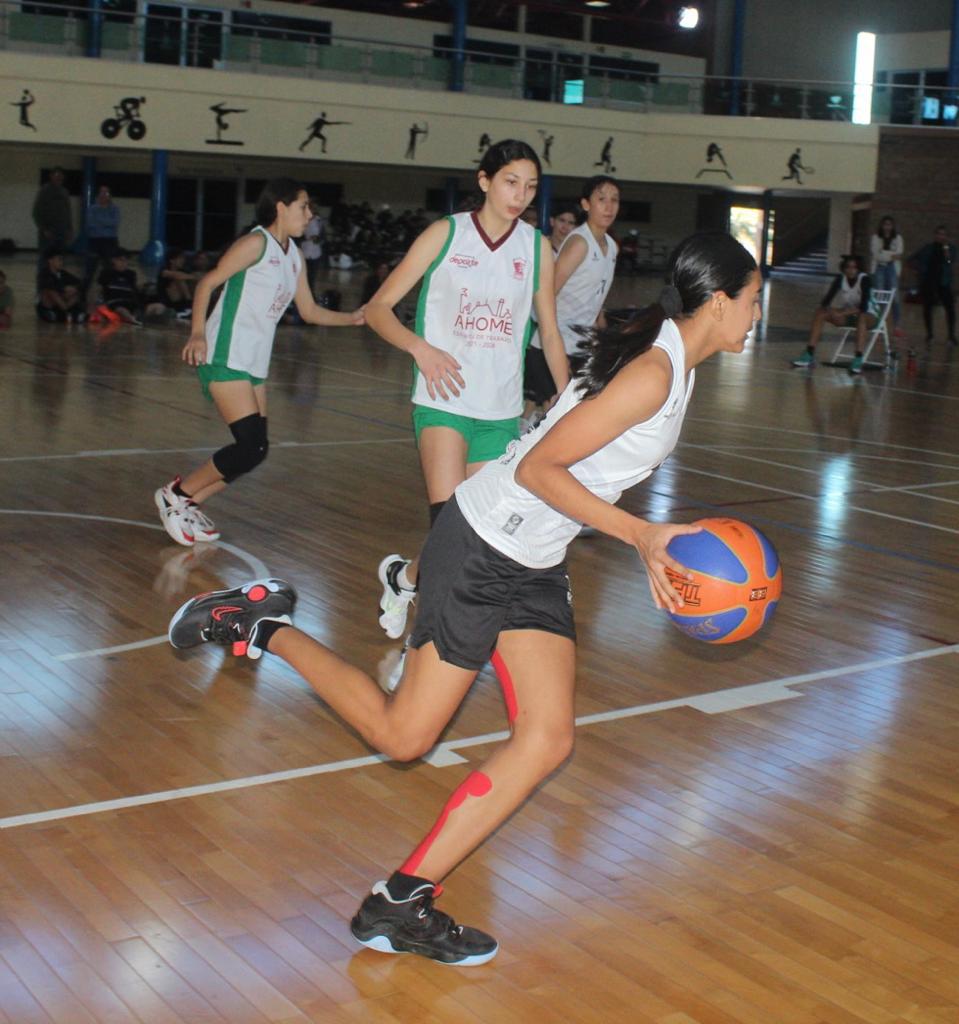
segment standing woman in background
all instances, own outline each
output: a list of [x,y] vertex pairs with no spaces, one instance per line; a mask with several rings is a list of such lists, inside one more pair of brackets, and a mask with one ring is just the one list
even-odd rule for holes
[[[276,326],[292,300],[305,323],[327,326],[346,326],[363,323],[362,312],[336,313],[317,306],[311,293],[300,253],[293,240],[301,236],[312,215],[304,186],[290,179],[280,178],[266,183],[256,205],[256,227],[231,245],[215,268],[200,278],[193,297],[191,335],[183,349],[182,359],[196,368],[204,394],[213,401],[234,438],[233,443],[216,451],[211,459],[182,479],[177,477],[154,493],[162,524],[172,539],[184,546],[220,538],[212,521],[199,509],[201,504],[264,460],[268,452],[265,384],[270,362]],[[207,313],[213,291],[224,286],[208,320]]]
[[901,278],[901,264],[904,247],[903,237],[897,232],[894,219],[887,215],[880,220],[877,230],[871,240],[871,276],[874,289],[896,289],[892,310],[895,336],[899,337],[903,334],[899,327],[901,315],[901,306],[899,290],[899,282]]
[[[561,389],[568,381],[568,366],[555,317],[552,254],[548,240],[519,218],[535,196],[541,171],[538,155],[526,142],[505,139],[487,148],[476,174],[483,199],[477,210],[449,215],[426,228],[366,307],[367,323],[386,341],[411,355],[414,361],[413,419],[432,523],[457,486],[488,462],[498,458],[519,435],[519,419],[523,404],[523,362],[534,304],[548,366]],[[401,638],[418,583],[418,556],[410,560],[393,553],[382,560],[378,572],[382,588],[380,623],[390,638]],[[392,310],[422,277],[414,330],[405,327]]]

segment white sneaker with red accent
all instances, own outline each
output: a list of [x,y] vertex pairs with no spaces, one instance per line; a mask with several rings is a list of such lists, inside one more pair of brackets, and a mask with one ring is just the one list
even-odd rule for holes
[[169,536],[179,544],[190,547],[195,543],[194,528],[189,516],[189,499],[175,493],[174,488],[180,483],[181,477],[175,479],[157,490],[154,496],[156,506],[160,515],[160,520]]
[[211,519],[203,512],[198,504],[190,500],[187,505],[186,513],[190,522],[195,542],[200,543],[214,542],[220,539],[220,533]]

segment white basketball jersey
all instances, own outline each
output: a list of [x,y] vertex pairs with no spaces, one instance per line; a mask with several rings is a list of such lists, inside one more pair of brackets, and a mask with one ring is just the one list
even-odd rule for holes
[[519,219],[495,244],[486,236],[474,212],[449,216],[450,228],[445,245],[425,275],[418,300],[415,333],[433,345],[450,353],[460,364],[465,385],[459,396],[430,398],[423,376],[414,368],[413,402],[417,404],[472,418],[494,420],[519,416],[522,410],[523,356],[531,329],[530,312],[539,277],[540,233]]
[[[541,440],[553,425],[582,400],[573,380],[539,426],[511,444],[506,453],[457,487],[455,495],[464,516],[478,535],[499,552],[530,568],[547,568],[562,562],[569,542],[578,534],[582,524],[554,509],[515,481],[515,470],[522,457]],[[613,505],[624,491],[646,478],[666,459],[676,445],[694,384],[695,371],[686,372],[683,341],[673,320],[666,320],[654,345],[666,351],[672,365],[672,378],[669,393],[662,407],[646,421],[635,425],[605,446],[569,468],[570,473],[594,494]]]
[[256,263],[228,279],[207,322],[205,331],[211,364],[247,372],[256,377],[267,378],[276,325],[295,295],[301,266],[300,251],[290,238],[286,252],[269,231],[259,225],[252,232],[263,236],[265,242],[262,255]]
[[618,249],[616,244],[608,234],[604,236],[606,247],[605,254],[589,227],[587,222],[570,232],[564,241],[560,251],[567,246],[573,237],[582,237],[587,243],[587,252],[585,258],[569,277],[556,297],[557,322],[568,355],[574,355],[583,337],[575,330],[576,326],[592,327],[599,315],[612,283]]

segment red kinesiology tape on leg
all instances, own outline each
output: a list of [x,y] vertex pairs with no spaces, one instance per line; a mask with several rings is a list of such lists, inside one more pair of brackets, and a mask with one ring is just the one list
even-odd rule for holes
[[518,709],[512,678],[501,656],[498,651],[494,651],[491,662],[502,689],[507,711],[508,721],[511,727],[517,717]]
[[446,823],[451,813],[464,804],[468,797],[483,797],[492,790],[492,782],[485,773],[473,771],[455,790],[447,802],[431,831],[417,847],[408,859],[399,869],[402,873],[415,875],[417,870]]

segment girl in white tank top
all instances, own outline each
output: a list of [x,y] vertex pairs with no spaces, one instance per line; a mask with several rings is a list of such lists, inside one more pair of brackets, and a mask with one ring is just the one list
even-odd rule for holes
[[612,284],[618,248],[615,242],[608,233],[618,213],[620,200],[620,189],[615,179],[601,174],[589,179],[584,183],[580,205],[586,213],[586,221],[565,239],[556,262],[555,284],[557,299],[557,319],[568,355],[574,355],[582,339],[575,327],[605,327],[602,308]]
[[[568,379],[567,361],[555,319],[552,249],[540,233],[518,218],[535,197],[541,169],[538,156],[530,146],[518,140],[504,140],[489,146],[476,173],[483,200],[477,210],[440,219],[424,231],[366,307],[367,322],[385,341],[410,354],[414,362],[414,420],[432,521],[458,484],[491,459],[496,459],[517,435],[522,404],[523,362],[533,306],[550,370],[563,387]],[[391,638],[402,637],[418,574],[418,560],[387,554],[378,568],[382,588],[380,624]],[[422,277],[415,329],[406,328],[393,313],[394,308]]]
[[[265,387],[276,325],[292,300],[305,323],[328,326],[362,325],[363,312],[337,313],[316,305],[306,278],[303,262],[293,240],[301,236],[312,215],[306,190],[292,179],[281,178],[268,181],[256,205],[257,226],[229,247],[215,268],[198,282],[194,296],[191,334],[181,353],[184,361],[197,368],[203,387],[232,433],[234,442],[217,451],[212,458],[184,478],[178,477],[156,490],[154,497],[161,521],[171,538],[185,546],[220,538],[213,523],[200,507],[202,503],[265,459],[268,449]],[[224,286],[209,320],[206,315],[213,291]]]
[[[603,305],[611,287],[615,270],[618,247],[608,232],[618,214],[620,195],[618,183],[610,176],[598,175],[585,180],[581,192],[580,207],[587,219],[578,227],[566,234],[557,253],[554,282],[556,297],[557,321],[567,355],[573,357],[583,339],[581,329],[606,326]],[[533,335],[527,363],[528,388],[524,416],[528,423],[533,423],[532,414],[537,405],[556,394],[555,381],[552,391],[540,355],[535,350],[541,347],[538,332]]]

